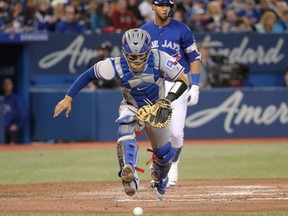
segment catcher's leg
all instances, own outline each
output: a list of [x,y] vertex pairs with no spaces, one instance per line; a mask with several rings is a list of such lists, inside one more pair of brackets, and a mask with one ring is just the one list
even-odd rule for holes
[[135,139],[135,133],[134,128],[132,124],[122,124],[119,126],[118,133],[117,152],[120,169],[119,174],[118,174],[121,178],[125,193],[130,196],[133,196],[136,192],[138,188],[139,182],[138,174],[136,168],[138,161],[138,154],[139,148],[137,143]]
[[172,160],[176,150],[175,147],[174,149],[169,141],[168,143],[159,148],[156,148],[156,150],[154,150],[154,157],[153,164],[151,170],[151,176],[154,181],[154,186],[156,189],[156,196],[160,199],[162,199],[166,191],[166,187],[168,182],[168,176],[167,176],[171,166]]

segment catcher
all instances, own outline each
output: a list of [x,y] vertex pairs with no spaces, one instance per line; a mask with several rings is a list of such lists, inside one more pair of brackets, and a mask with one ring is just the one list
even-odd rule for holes
[[[187,88],[189,84],[189,80],[183,72],[184,68],[172,57],[161,51],[151,49],[151,41],[150,36],[145,30],[139,29],[130,29],[123,34],[122,41],[122,54],[120,57],[110,58],[98,62],[92,67],[79,76],[68,91],[65,97],[56,106],[54,112],[54,117],[57,117],[65,109],[67,118],[71,108],[72,100],[80,90],[86,86],[91,81],[97,79],[109,80],[116,79],[122,90],[123,98],[119,108],[119,117],[115,122],[119,124],[117,146],[117,152],[120,169],[118,174],[121,179],[125,193],[130,196],[134,195],[139,187],[139,178],[137,172],[138,153],[139,149],[136,139],[136,131],[144,130],[151,143],[153,154],[153,170],[151,170],[151,176],[155,183],[156,195],[160,200],[165,195],[168,179],[167,175],[171,166],[173,156],[176,150],[172,146],[169,140],[169,127],[165,127],[168,123],[172,115],[171,102],[177,99]],[[169,78],[175,82],[165,99],[165,88],[164,84],[165,78]]]

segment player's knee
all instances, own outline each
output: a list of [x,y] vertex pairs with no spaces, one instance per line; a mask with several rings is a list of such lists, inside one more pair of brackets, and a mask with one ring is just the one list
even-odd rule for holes
[[168,142],[168,143],[159,148],[157,148],[154,152],[155,156],[159,161],[162,164],[164,164],[172,162],[172,160],[176,151],[176,149],[172,147],[171,142]]
[[179,142],[183,141],[184,133],[184,131],[182,130],[171,130],[170,132],[170,136],[173,141],[174,139],[174,142]]
[[135,139],[136,135],[135,134],[135,130],[132,124],[121,124],[118,129],[118,142],[122,141],[123,140],[130,140]]

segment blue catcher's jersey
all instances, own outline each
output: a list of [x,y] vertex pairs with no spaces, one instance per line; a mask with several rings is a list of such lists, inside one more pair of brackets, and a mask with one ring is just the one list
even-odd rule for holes
[[143,25],[141,28],[147,31],[151,35],[152,48],[157,48],[163,51],[176,58],[179,63],[185,68],[184,72],[186,73],[190,72],[190,63],[196,60],[200,60],[200,55],[197,49],[196,42],[192,33],[188,26],[181,22],[171,18],[170,23],[164,27],[160,27],[154,24],[153,20]]
[[107,58],[106,60],[99,62],[94,65],[94,72],[97,79],[111,80],[116,78],[121,86],[122,90],[123,98],[123,103],[127,103],[139,108],[147,104],[146,100],[154,103],[157,99],[165,97],[165,78],[175,81],[182,72],[183,74],[183,68],[175,59],[164,52],[153,49],[150,53],[148,59],[147,66],[141,74],[137,75],[130,71],[128,64],[126,60],[123,56],[119,57],[111,58]]

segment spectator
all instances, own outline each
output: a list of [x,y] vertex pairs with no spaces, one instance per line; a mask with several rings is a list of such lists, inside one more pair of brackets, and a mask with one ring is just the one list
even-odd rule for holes
[[212,1],[208,3],[207,10],[205,14],[201,20],[202,25],[204,25],[204,29],[207,31],[214,32],[221,32],[222,28],[223,18],[223,11],[220,2],[216,1]]
[[[105,42],[101,42],[97,47],[97,54],[96,59],[91,59],[88,65],[87,69],[91,68],[94,65],[98,62],[102,60],[105,60],[106,58],[111,56],[112,46],[112,44],[108,41],[103,41]],[[92,89],[99,88],[114,88],[118,87],[118,85],[115,79],[114,79],[110,81],[104,80],[93,80],[88,86],[88,88]]]
[[139,5],[138,7],[142,17],[143,17],[145,22],[149,22],[149,21],[154,19],[154,11],[152,9],[151,4],[151,0],[143,0]]
[[50,10],[49,5],[49,1],[47,0],[39,0],[37,4],[37,11],[35,14],[36,29],[40,31],[53,31],[52,28],[53,23],[52,22],[52,13]]
[[[235,13],[236,14],[241,13],[239,12],[244,10],[244,4],[243,0],[231,0],[233,1],[229,4],[228,4],[226,9],[232,9]],[[270,0],[266,0],[268,1]]]
[[9,22],[6,29],[5,28],[5,32],[20,32],[24,30],[25,29],[24,22],[24,18],[23,7],[21,1],[15,1],[17,2],[13,3],[11,12],[9,20]]
[[136,28],[138,27],[137,20],[136,16],[129,10],[127,8],[127,0],[117,0],[116,6],[115,7],[113,11],[112,10],[111,19],[112,25],[117,29],[122,30],[120,31],[125,31],[132,28]]
[[[188,7],[189,5],[187,2],[184,13],[186,18],[187,16],[187,25],[192,29],[190,30],[195,31],[202,32],[204,29],[204,25],[203,27],[202,22],[205,18],[204,17],[206,12],[205,7],[206,9],[206,6],[203,0],[197,0],[193,2],[193,6],[190,10]],[[184,2],[188,0],[183,0]]]
[[[140,11],[138,1],[136,0],[128,0],[128,10],[132,11],[133,13],[136,17],[138,21],[137,23],[139,26],[143,24],[144,23],[144,19]],[[151,6],[150,9],[148,10],[151,10]]]
[[208,42],[202,42],[199,46],[199,51],[201,54],[201,62],[200,68],[201,74],[200,78],[199,87],[202,88],[210,87],[208,80],[208,76],[210,71],[213,66],[215,66],[215,63],[211,57],[210,50],[210,46]]
[[52,10],[53,10],[52,15],[52,23],[51,28],[52,26],[52,31],[55,32],[56,24],[62,21],[65,17],[65,5],[67,2],[67,0],[54,0],[51,2]]
[[288,68],[287,68],[284,73],[284,86],[287,87],[288,87]]
[[87,4],[85,8],[84,20],[85,22],[86,29],[92,30],[91,29],[91,17],[93,13],[97,13],[96,12],[98,5],[96,1],[94,0],[88,0]]
[[85,9],[83,3],[82,4],[81,0],[70,0],[70,5],[74,7],[75,9],[76,19],[77,21],[81,21],[85,20]]
[[229,31],[232,32],[238,33],[241,32],[250,32],[254,31],[252,27],[251,26],[247,26],[243,18],[237,18],[234,23],[234,26],[231,27]]
[[235,24],[238,19],[238,17],[236,15],[234,10],[232,9],[226,9],[225,12],[225,17],[223,21],[222,30],[222,32],[230,32],[233,27],[234,29]]
[[1,32],[5,29],[9,22],[9,12],[10,14],[8,0],[0,0],[0,32]]
[[260,0],[258,7],[258,9],[257,9],[260,14],[261,17],[264,13],[265,12],[268,10],[273,10],[274,8],[270,0]]
[[74,7],[70,5],[67,5],[65,8],[65,16],[64,20],[63,20],[58,23],[57,23],[55,32],[60,33],[80,33],[80,34],[85,32],[85,27],[82,23],[78,22],[76,16]]
[[275,12],[277,16],[277,20],[276,27],[278,29],[283,29],[281,30],[286,31],[288,28],[288,26],[286,22],[285,21],[285,12],[288,11],[288,6],[287,2],[283,1],[279,1],[276,3]]
[[282,16],[283,22],[287,28],[286,29],[287,34],[288,32],[288,8],[287,10],[283,12],[283,18]]
[[186,20],[182,11],[180,10],[175,10],[173,14],[173,18],[177,20],[186,24]]
[[[188,20],[190,19],[192,14],[192,9],[193,11],[195,6],[196,8],[194,9],[198,10],[198,2],[203,2],[200,0],[194,0],[193,2],[190,0],[181,0],[176,2],[176,10],[178,10],[182,11],[183,15],[184,15],[186,20]],[[201,9],[201,5],[200,7],[200,10],[203,10],[203,11],[202,15],[203,14],[205,13],[204,9]]]
[[110,20],[108,16],[107,15],[107,11],[104,9],[106,9],[104,3],[98,3],[98,4],[95,11],[93,12],[92,13],[90,18],[91,26],[91,30],[102,30],[103,28],[111,26]]
[[28,27],[27,30],[32,30],[32,31],[36,30],[35,14],[36,12],[37,5],[36,0],[27,0],[26,3],[26,5],[24,11],[24,25]]
[[23,127],[23,125],[27,115],[26,109],[23,103],[19,97],[13,92],[14,88],[12,79],[8,78],[7,78],[3,80],[2,87],[4,99],[4,113],[5,139],[5,143],[11,144],[15,144],[18,143],[18,136],[20,131]]
[[249,26],[253,27],[255,24],[259,22],[261,14],[256,10],[254,0],[246,0],[244,9],[240,11],[240,12],[236,14],[238,17],[242,17],[246,25]]
[[260,22],[255,25],[256,31],[260,33],[268,33],[283,32],[283,29],[276,25],[277,23],[277,17],[275,13],[271,11],[266,11],[262,16]]

